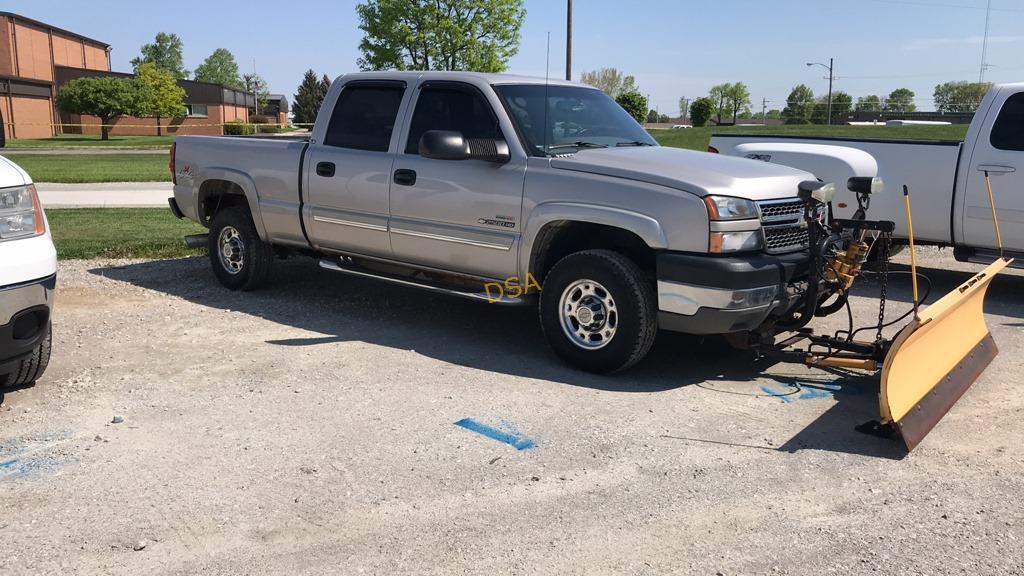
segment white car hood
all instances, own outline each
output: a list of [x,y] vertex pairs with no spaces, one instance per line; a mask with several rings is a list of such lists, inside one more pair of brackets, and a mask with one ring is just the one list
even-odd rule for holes
[[0,157],[0,188],[4,188],[23,185],[30,182],[30,180],[27,175],[22,169],[12,162],[1,156]]
[[804,171],[769,163],[677,148],[654,146],[598,149],[584,149],[571,156],[553,158],[550,163],[553,168],[590,173],[651,183],[689,192],[702,197],[713,193],[756,200],[796,197],[799,182],[817,179],[811,174]]

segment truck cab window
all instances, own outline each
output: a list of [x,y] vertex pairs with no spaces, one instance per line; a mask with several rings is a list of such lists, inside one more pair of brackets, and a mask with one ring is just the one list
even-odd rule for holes
[[405,153],[410,154],[418,154],[419,141],[424,133],[431,130],[459,131],[465,139],[498,139],[502,138],[497,119],[488,103],[478,94],[473,91],[454,88],[429,86],[422,89],[416,105]]
[[1006,100],[992,129],[990,141],[993,147],[1003,150],[1018,151],[1024,151],[1024,91],[1013,95]]
[[345,87],[339,97],[331,117],[324,141],[324,145],[344,148],[383,152],[388,151],[392,134],[404,92],[404,87],[396,86],[353,86]]

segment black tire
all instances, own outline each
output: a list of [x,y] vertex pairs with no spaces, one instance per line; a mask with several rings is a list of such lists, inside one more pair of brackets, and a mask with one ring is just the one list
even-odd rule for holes
[[[610,373],[627,369],[645,357],[654,343],[657,332],[657,304],[653,284],[633,261],[619,253],[607,250],[588,250],[569,255],[555,264],[546,276],[542,289],[539,308],[541,325],[547,341],[557,355],[570,364],[588,372],[599,373]],[[594,304],[600,311],[587,313],[587,318],[593,320],[603,317],[606,328],[615,320],[610,339],[604,340],[599,322],[580,327],[579,319],[572,314],[563,314],[562,307],[582,309],[573,295],[585,293],[576,289],[596,290],[595,300],[600,301],[608,299],[599,295],[604,292],[612,299],[608,302]],[[589,340],[571,336],[569,330],[589,335]],[[597,287],[591,287],[586,281],[592,281]]]
[[[219,282],[224,286],[232,290],[248,291],[257,289],[266,281],[270,273],[274,257],[273,247],[260,239],[248,209],[237,206],[230,206],[217,213],[212,220],[208,240],[208,252],[212,268]],[[227,242],[231,248],[225,246],[225,237],[231,237]]]
[[0,375],[0,384],[6,387],[20,387],[28,385],[39,379],[46,370],[51,355],[52,341],[52,324],[47,329],[47,334],[30,356],[20,361],[15,371],[5,375]]

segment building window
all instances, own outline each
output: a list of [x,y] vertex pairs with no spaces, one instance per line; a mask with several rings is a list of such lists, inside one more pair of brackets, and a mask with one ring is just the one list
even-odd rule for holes
[[187,110],[186,116],[190,118],[208,118],[208,105],[204,104],[186,104],[185,106]]

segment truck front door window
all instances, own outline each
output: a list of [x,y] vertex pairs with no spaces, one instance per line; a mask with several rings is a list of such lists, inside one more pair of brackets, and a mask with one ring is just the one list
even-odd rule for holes
[[383,152],[388,151],[392,133],[405,89],[397,86],[355,86],[345,88],[339,97],[331,118],[324,140],[325,145],[343,148]]
[[487,102],[478,94],[470,90],[426,86],[421,91],[416,106],[405,151],[408,154],[418,154],[418,146],[423,133],[431,130],[460,131],[465,139],[502,139],[497,120]]
[[999,150],[1024,151],[1024,91],[1013,95],[1007,99],[991,131],[991,145]]

